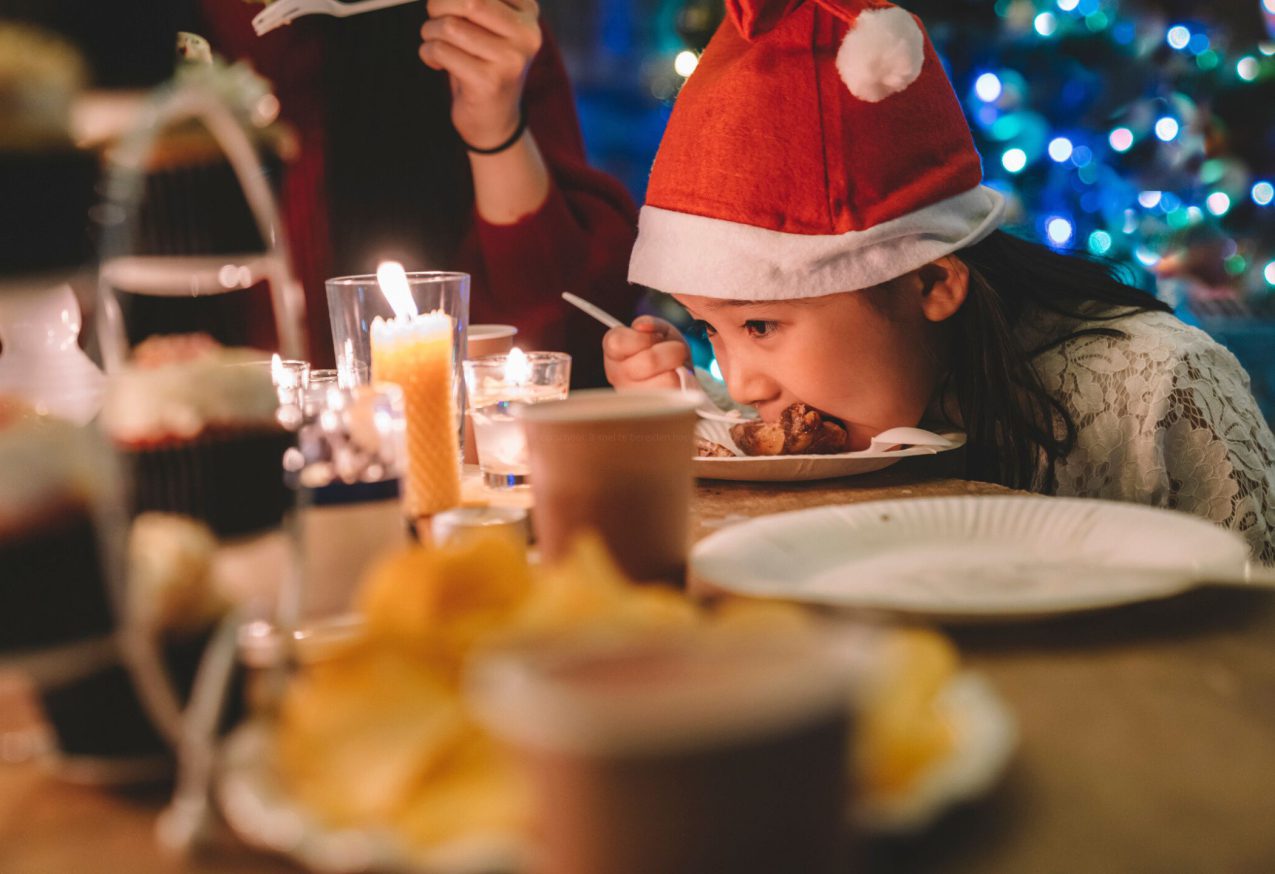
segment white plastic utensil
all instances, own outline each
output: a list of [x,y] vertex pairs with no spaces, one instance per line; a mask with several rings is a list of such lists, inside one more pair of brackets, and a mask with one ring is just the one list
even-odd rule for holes
[[324,14],[336,17],[346,17],[405,4],[413,0],[353,0],[353,2],[338,2],[338,0],[276,0],[256,15],[252,21],[256,35],[261,36],[302,16],[314,14]]
[[563,292],[561,296],[566,301],[581,310],[609,328],[625,326],[621,321],[604,310],[588,301],[569,292]]
[[[722,417],[729,421],[735,421],[737,417],[725,416],[703,392],[693,374],[683,367],[676,371],[681,391],[704,395],[703,401],[697,409],[698,414],[706,418]],[[564,292],[560,295],[566,301],[609,328],[624,327],[623,322],[585,299],[568,292]]]
[[870,442],[869,450],[879,450],[898,445],[920,447],[952,448],[953,444],[949,438],[923,429],[914,427],[901,426],[888,429],[873,437]]

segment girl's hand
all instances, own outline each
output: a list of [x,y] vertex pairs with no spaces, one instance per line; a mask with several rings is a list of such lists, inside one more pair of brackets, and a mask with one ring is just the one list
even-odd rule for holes
[[689,346],[675,327],[667,321],[649,316],[642,316],[634,321],[631,328],[619,327],[609,329],[602,339],[607,380],[617,389],[634,388],[681,388],[677,370],[690,365],[691,357]]
[[428,67],[448,72],[452,94],[452,119],[454,127],[465,142],[480,149],[498,146],[513,134],[519,122],[520,104],[527,70],[542,44],[537,0],[428,0],[429,19],[421,28],[420,58]]

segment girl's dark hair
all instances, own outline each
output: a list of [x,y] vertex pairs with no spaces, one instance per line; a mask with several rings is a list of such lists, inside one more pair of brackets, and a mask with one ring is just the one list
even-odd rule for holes
[[1046,391],[1032,365],[1032,358],[1079,336],[1126,336],[1114,327],[1083,327],[1050,339],[1042,345],[1026,348],[1020,329],[1024,316],[1038,310],[1088,322],[1107,321],[1139,311],[1170,311],[1169,307],[1149,294],[1120,280],[1117,266],[1076,255],[1063,254],[998,230],[983,240],[956,253],[970,270],[967,300],[953,318],[952,366],[943,389],[954,394],[967,438],[967,475],[972,478],[1043,492],[1055,491],[1054,464],[1073,448],[1077,427],[1065,406]]

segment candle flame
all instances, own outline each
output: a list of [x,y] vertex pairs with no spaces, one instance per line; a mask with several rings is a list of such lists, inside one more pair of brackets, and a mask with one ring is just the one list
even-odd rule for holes
[[515,385],[523,385],[531,380],[531,366],[527,357],[516,345],[508,354],[505,367],[505,376],[506,382]]
[[393,261],[384,261],[377,267],[377,279],[381,290],[394,312],[397,319],[408,320],[418,315],[418,309],[412,297],[405,272],[401,263]]

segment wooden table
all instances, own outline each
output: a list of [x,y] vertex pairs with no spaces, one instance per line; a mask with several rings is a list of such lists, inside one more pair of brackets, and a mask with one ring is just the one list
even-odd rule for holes
[[[1030,873],[1035,872],[1275,872],[1275,600],[1260,593],[1212,591],[1052,622],[991,628],[950,629],[968,665],[987,676],[1018,717],[1021,745],[1003,781],[988,797],[951,813],[922,835],[866,842],[859,848],[860,870]],[[206,856],[183,864],[163,859],[152,841],[153,818],[163,800],[161,795],[121,795],[57,782],[31,763],[5,763],[4,735],[0,734],[0,874],[97,871],[264,874],[294,870],[284,862],[255,855],[224,834]],[[826,504],[912,496],[1002,493],[999,487],[949,478],[923,461],[852,479],[792,486],[702,483],[698,491],[695,532],[700,537],[731,518]],[[0,690],[0,731],[20,717]]]

